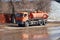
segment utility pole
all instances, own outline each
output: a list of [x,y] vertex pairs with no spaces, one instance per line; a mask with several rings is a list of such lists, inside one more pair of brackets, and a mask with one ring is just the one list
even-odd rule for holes
[[12,1],[13,0],[10,0],[11,7],[12,11],[11,18],[11,23],[15,23],[15,10],[14,5]]

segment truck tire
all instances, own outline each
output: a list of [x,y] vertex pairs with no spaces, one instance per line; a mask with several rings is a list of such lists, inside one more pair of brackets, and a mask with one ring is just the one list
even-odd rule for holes
[[43,19],[41,23],[43,25],[45,25],[46,23]]
[[22,24],[18,24],[19,27],[22,27]]
[[38,25],[41,25],[41,21],[38,21]]
[[25,27],[29,27],[29,22],[27,20],[24,24]]

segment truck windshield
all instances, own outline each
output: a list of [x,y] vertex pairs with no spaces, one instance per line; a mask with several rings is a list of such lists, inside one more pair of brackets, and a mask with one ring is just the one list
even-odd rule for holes
[[16,15],[16,17],[23,17],[23,14],[22,13],[18,13],[14,15]]
[[20,17],[23,17],[23,15],[24,14],[20,13]]

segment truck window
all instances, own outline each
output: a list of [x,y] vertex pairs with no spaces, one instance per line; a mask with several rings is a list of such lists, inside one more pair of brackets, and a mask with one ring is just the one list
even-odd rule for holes
[[23,14],[20,13],[20,17],[23,17]]
[[23,14],[22,13],[18,13],[14,15],[17,17],[23,17]]

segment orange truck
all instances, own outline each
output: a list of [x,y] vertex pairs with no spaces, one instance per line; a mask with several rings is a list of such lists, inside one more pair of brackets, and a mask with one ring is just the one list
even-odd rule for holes
[[15,13],[15,20],[18,25],[19,26],[23,26],[28,27],[30,25],[37,25],[35,24],[40,25],[45,25],[47,21],[48,15],[48,13],[40,11],[37,11],[33,12],[29,12],[31,13],[25,12],[23,12]]

